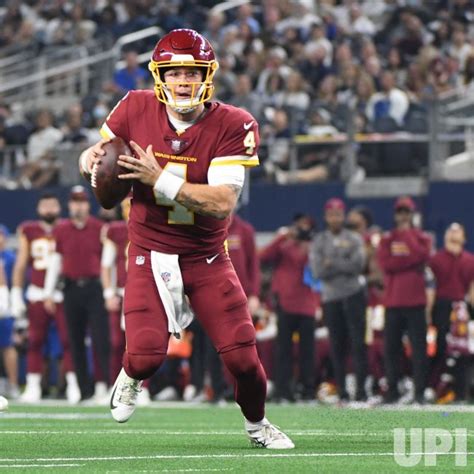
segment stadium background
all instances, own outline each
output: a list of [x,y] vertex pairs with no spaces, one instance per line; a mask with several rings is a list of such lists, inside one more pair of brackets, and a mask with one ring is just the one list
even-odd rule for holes
[[[13,231],[22,219],[32,217],[36,193],[4,192],[1,188],[19,190],[36,186],[24,178],[23,165],[38,158],[27,146],[35,127],[36,112],[45,108],[54,113],[54,127],[62,133],[52,140],[49,166],[59,169],[46,184],[67,187],[80,181],[75,163],[80,150],[96,139],[96,130],[118,98],[131,86],[150,87],[152,78],[145,69],[156,37],[175,27],[193,27],[207,35],[215,47],[221,66],[216,79],[216,98],[249,108],[259,120],[263,144],[260,153],[262,166],[250,174],[250,191],[244,198],[253,202],[241,212],[260,231],[272,231],[288,222],[295,211],[306,211],[321,219],[322,203],[332,195],[348,197],[349,203],[366,203],[374,212],[375,222],[385,229],[391,225],[391,198],[401,193],[416,195],[425,227],[440,236],[448,222],[461,221],[471,236],[474,232],[469,214],[469,182],[458,183],[473,178],[472,153],[473,129],[470,117],[473,105],[472,15],[469,0],[404,2],[375,0],[360,2],[331,0],[318,2],[183,2],[179,1],[85,2],[4,2],[1,10],[0,63],[0,198],[10,203],[2,209],[1,221]],[[382,88],[383,73],[390,71],[407,104],[402,117],[387,114],[387,103],[369,107],[370,97]],[[122,71],[127,61],[140,67],[133,80]],[[268,197],[280,196],[282,201],[268,211]]]
[[[23,2],[0,2],[0,220],[12,233],[21,221],[35,217],[35,201],[44,188],[56,190],[66,203],[70,187],[80,181],[76,161],[83,148],[96,141],[98,127],[128,86],[121,76],[127,61],[136,62],[146,71],[137,75],[136,87],[150,87],[152,80],[145,68],[157,37],[174,28],[191,27],[205,34],[215,46],[221,67],[216,76],[216,98],[250,109],[259,120],[262,135],[261,168],[251,172],[240,212],[264,236],[289,223],[296,211],[313,215],[321,226],[324,202],[331,197],[343,197],[349,206],[362,203],[373,212],[375,223],[385,230],[392,226],[394,198],[403,193],[415,197],[423,228],[435,234],[438,247],[447,224],[457,220],[467,228],[467,248],[474,251],[474,221],[472,217],[472,181],[474,177],[474,123],[471,118],[474,105],[474,8],[473,0],[370,0],[284,1],[264,0],[260,2],[170,1],[82,2],[31,0]],[[60,133],[46,146],[52,177],[39,188],[22,174],[26,163],[39,159],[28,146],[35,131],[37,112],[46,108],[54,114],[53,125]],[[343,442],[341,449],[350,451],[355,443],[364,443],[371,432],[383,438],[377,449],[391,450],[389,431],[391,426],[411,426],[411,414],[403,413],[386,422],[386,432],[378,431],[377,422],[362,421],[362,431]],[[402,116],[390,116],[386,102],[374,96],[382,87],[382,75],[391,71],[397,88],[402,91],[408,104]],[[348,413],[343,419],[328,413],[318,436],[327,436],[328,445],[341,439],[332,429],[356,429],[365,415]],[[301,446],[311,452],[315,441],[311,415],[288,411],[281,418],[295,421],[293,432],[302,425]],[[462,426],[462,416],[447,424],[434,416],[420,422],[424,426]],[[17,243],[13,234],[8,243],[14,248]],[[59,443],[56,451],[72,449]],[[18,430],[18,445],[26,442]],[[379,469],[388,472],[388,466],[380,463]],[[316,465],[300,467],[310,472]],[[205,423],[198,414],[195,423]],[[113,446],[103,450],[114,453]]]

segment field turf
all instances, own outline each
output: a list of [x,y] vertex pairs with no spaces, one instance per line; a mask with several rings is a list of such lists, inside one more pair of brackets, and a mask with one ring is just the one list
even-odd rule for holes
[[[268,473],[366,473],[417,472],[474,472],[474,407],[445,408],[437,411],[404,409],[390,411],[378,408],[358,410],[313,406],[281,406],[269,405],[267,411],[268,418],[283,429],[295,441],[296,449],[287,451],[275,451],[251,448],[244,434],[242,418],[238,409],[233,404],[223,407],[158,404],[148,408],[139,408],[131,420],[125,424],[117,424],[110,417],[107,407],[69,407],[65,405],[31,406],[12,404],[7,412],[0,413],[0,472],[201,472]],[[437,467],[424,467],[423,460],[418,466],[410,468],[399,467],[393,457],[393,428],[414,428],[467,429],[467,468],[455,467],[453,454],[437,457]]]

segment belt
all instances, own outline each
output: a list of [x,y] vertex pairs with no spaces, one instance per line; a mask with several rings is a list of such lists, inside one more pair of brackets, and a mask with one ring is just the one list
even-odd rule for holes
[[73,279],[69,278],[65,278],[65,284],[69,286],[70,285],[74,285],[79,287],[83,287],[89,284],[90,283],[99,283],[100,281],[99,277],[89,277],[85,278],[77,278]]

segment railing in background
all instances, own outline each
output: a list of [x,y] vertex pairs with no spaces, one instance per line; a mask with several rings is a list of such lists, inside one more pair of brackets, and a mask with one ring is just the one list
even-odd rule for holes
[[[98,85],[111,80],[116,67],[121,65],[120,60],[122,48],[150,37],[157,37],[163,33],[159,27],[150,27],[143,30],[125,35],[118,39],[114,46],[109,50],[90,53],[87,48],[83,47],[51,49],[36,58],[30,58],[16,54],[14,59],[3,58],[0,62],[0,94],[6,103],[20,103],[24,108],[41,106],[57,97],[61,99],[67,98],[76,101],[88,94],[92,84]],[[151,57],[151,51],[142,53],[144,58]]]

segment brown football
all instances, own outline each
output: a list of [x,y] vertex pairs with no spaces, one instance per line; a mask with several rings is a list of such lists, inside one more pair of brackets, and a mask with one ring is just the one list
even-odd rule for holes
[[119,155],[133,155],[125,141],[118,137],[116,137],[102,147],[106,154],[101,157],[101,162],[93,167],[91,179],[91,186],[96,197],[100,205],[106,209],[111,209],[117,205],[127,196],[131,189],[132,184],[132,180],[119,180],[118,175],[127,173],[126,169],[117,164]]

